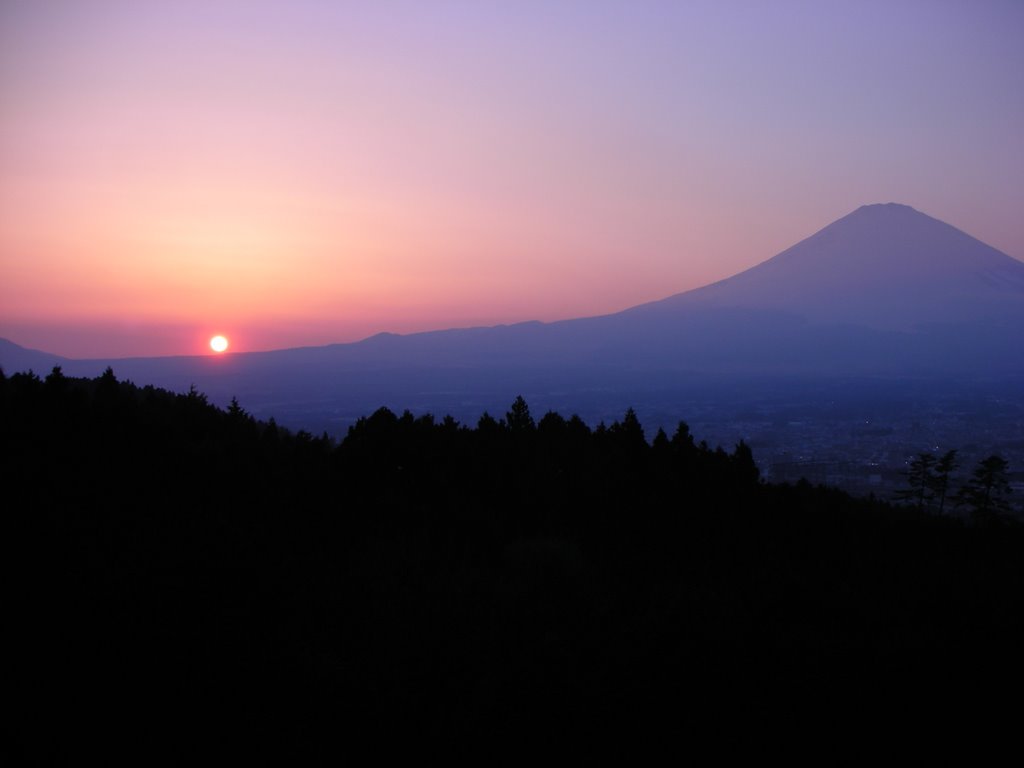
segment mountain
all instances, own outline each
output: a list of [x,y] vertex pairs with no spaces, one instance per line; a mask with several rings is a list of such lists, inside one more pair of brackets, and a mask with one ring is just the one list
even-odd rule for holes
[[419,364],[571,367],[589,365],[720,374],[908,375],[983,376],[1024,371],[1024,356],[1015,353],[1024,329],[1024,264],[956,229],[904,205],[889,204],[864,206],[767,261],[726,280],[610,315],[545,324],[539,323],[372,338],[350,348],[366,361],[400,360]]
[[57,365],[64,365],[68,363],[68,359],[42,351],[22,347],[6,339],[0,338],[0,368],[7,372],[12,372],[32,370],[38,372],[47,372]]
[[1004,321],[1024,317],[1024,264],[947,224],[904,205],[889,203],[862,207],[765,262],[728,279],[629,311],[676,312],[689,308],[736,307],[790,312],[814,322],[851,324],[887,330],[909,331],[931,325]]
[[356,343],[232,355],[92,361],[61,360],[6,344],[0,347],[0,362],[8,372],[29,365],[43,371],[56,362],[72,375],[95,375],[110,363],[120,377],[180,390],[192,384],[222,403],[234,395],[259,415],[292,414],[301,424],[308,414],[319,414],[316,425],[380,405],[476,415],[483,409],[504,406],[518,393],[532,393],[557,408],[582,409],[587,398],[617,407],[651,400],[678,401],[687,388],[720,389],[724,382],[768,376],[814,379],[848,377],[945,381],[1024,376],[1024,358],[1019,349],[1024,330],[1024,264],[956,229],[909,207],[892,203],[864,206],[763,263],[723,281],[610,315],[555,322],[448,330],[404,335],[380,334]]
[[765,262],[725,280],[621,312],[604,320],[613,338],[619,329],[627,330],[621,348],[645,340],[648,362],[683,364],[684,359],[697,371],[766,372],[813,374],[985,376],[1024,372],[1024,357],[1017,351],[1024,328],[1024,264],[951,226],[904,205],[889,203],[862,207]]

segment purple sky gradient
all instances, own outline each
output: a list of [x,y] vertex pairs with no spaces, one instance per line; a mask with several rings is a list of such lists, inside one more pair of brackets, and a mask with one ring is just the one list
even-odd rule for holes
[[73,357],[204,353],[209,335],[225,333],[237,351],[353,340],[373,333],[601,314],[705,284],[753,266],[864,203],[900,201],[954,225],[1017,258],[1024,258],[1024,2],[523,2],[123,2],[33,0],[0,4],[0,337]]

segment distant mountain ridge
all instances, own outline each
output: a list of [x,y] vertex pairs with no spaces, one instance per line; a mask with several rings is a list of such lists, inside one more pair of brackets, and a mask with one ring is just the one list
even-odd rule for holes
[[194,384],[220,402],[234,395],[263,415],[284,408],[330,413],[382,404],[430,409],[509,402],[516,393],[557,393],[565,401],[606,395],[628,404],[656,389],[668,400],[683,382],[699,376],[877,377],[945,380],[1024,376],[1024,264],[949,225],[902,204],[865,205],[759,265],[717,283],[612,314],[550,323],[532,322],[401,335],[382,333],[355,343],[232,355],[83,361],[69,360],[0,343],[0,364],[8,371],[61,364],[69,375],[97,375],[109,363],[120,377],[180,390]]
[[50,371],[54,365],[64,365],[71,360],[46,352],[22,347],[9,340],[0,338],[0,367],[6,372],[14,372],[32,370],[39,372]]

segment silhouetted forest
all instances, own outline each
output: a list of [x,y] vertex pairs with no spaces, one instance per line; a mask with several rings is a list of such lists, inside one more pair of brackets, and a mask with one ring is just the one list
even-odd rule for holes
[[1021,527],[995,514],[967,523],[928,513],[924,503],[896,506],[822,487],[765,484],[746,444],[728,451],[696,442],[685,424],[648,442],[634,414],[596,428],[552,412],[536,418],[520,397],[504,415],[483,415],[476,425],[382,409],[356,423],[341,443],[253,420],[237,403],[220,410],[199,393],[176,394],[117,380],[112,370],[94,380],[66,378],[56,368],[49,376],[0,375],[6,537],[10,551],[12,688],[25,763],[47,763],[94,753],[188,760],[198,754],[260,762],[283,756],[298,764],[339,760],[356,743],[461,743],[470,734],[498,745],[641,729],[696,738],[706,726],[766,724],[799,730],[905,722],[906,717],[999,719],[1001,709],[980,693],[993,683],[1017,687],[1024,630],[1024,538]]

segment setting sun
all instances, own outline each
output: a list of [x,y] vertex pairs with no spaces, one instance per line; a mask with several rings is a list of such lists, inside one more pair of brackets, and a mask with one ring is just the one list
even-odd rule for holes
[[212,337],[209,343],[210,348],[215,352],[220,353],[224,352],[229,347],[229,343],[226,337],[219,335]]

